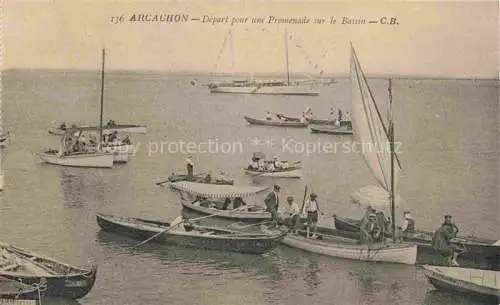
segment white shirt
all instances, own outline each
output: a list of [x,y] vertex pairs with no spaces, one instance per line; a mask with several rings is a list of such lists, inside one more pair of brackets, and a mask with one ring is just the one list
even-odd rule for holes
[[305,212],[314,212],[318,210],[317,200],[309,200],[311,199],[307,200],[304,209],[305,207]]
[[283,162],[282,165],[283,170],[284,169],[288,169],[289,167],[289,166],[288,162]]
[[306,123],[307,121],[305,117],[303,115],[300,119],[301,124],[302,123]]
[[269,111],[266,115],[266,116],[267,119],[271,119],[272,117],[272,115]]
[[405,231],[407,229],[408,225],[409,224],[408,219],[404,219],[403,226],[402,225],[402,230]]
[[190,158],[186,158],[185,160],[186,164],[193,166],[194,166],[194,163],[192,159]]
[[292,202],[292,205],[289,205],[289,212],[290,216],[298,215],[299,213],[299,208],[296,202]]
[[272,171],[276,170],[275,169],[274,165],[272,162],[268,164],[267,169],[267,170]]

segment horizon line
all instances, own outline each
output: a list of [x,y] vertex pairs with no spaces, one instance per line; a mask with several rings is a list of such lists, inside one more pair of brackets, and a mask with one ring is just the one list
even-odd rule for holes
[[[258,72],[254,73],[238,71],[240,72],[224,72],[216,73],[199,70],[163,70],[141,69],[109,69],[106,73],[119,73],[142,74],[154,74],[159,75],[163,74],[178,75],[199,75],[217,77],[225,77],[229,76],[236,77],[245,77],[250,75],[255,76],[267,76],[271,75],[280,76],[286,76],[286,73],[280,72]],[[399,78],[403,79],[410,78],[417,79],[421,78],[430,79],[446,79],[469,80],[491,80],[500,81],[500,74],[494,77],[476,76],[431,75],[421,75],[386,73],[369,73],[365,75],[374,78]],[[26,71],[49,72],[58,72],[65,73],[69,72],[92,73],[99,73],[100,69],[72,68],[67,69],[63,68],[14,68],[0,69],[0,73],[5,73],[13,71]],[[296,76],[298,75],[309,76],[310,80],[318,79],[322,79],[334,77],[339,78],[349,78],[349,72],[325,72],[321,77],[318,73],[302,72],[293,72],[289,74]]]

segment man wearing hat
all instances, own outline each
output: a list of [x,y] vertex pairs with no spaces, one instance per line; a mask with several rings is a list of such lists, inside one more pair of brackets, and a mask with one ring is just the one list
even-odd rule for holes
[[291,232],[295,234],[296,232],[296,228],[299,222],[299,216],[300,211],[298,206],[296,202],[294,201],[294,197],[292,196],[288,196],[287,198],[288,206],[284,216],[286,217],[285,222],[289,228]]
[[360,227],[361,233],[361,243],[363,244],[367,244],[377,242],[381,242],[383,239],[383,232],[382,228],[377,219],[377,215],[374,213],[370,213],[368,216],[368,220]]
[[272,227],[276,226],[278,217],[277,213],[279,205],[279,196],[280,186],[278,185],[274,185],[273,190],[273,191],[268,194],[265,199],[265,204],[267,208],[266,211],[271,213],[272,217],[271,221],[272,221],[271,227]]
[[320,212],[322,216],[324,213],[320,211],[320,209],[317,200],[317,196],[314,192],[310,194],[310,199],[305,202],[304,207],[302,213],[307,213],[307,237],[309,237],[310,229],[311,225],[312,226],[314,231],[313,234],[312,238],[316,238],[318,217]]
[[458,232],[458,227],[452,221],[452,216],[448,214],[444,216],[444,221],[442,225],[435,231],[432,242],[433,248],[440,253],[445,259],[448,266],[458,266],[457,259],[458,255],[462,253],[463,249],[452,243],[452,239],[455,238]]
[[404,215],[404,220],[402,228],[401,228],[403,233],[406,234],[411,234],[415,233],[415,221],[409,211],[405,211],[403,215]]
[[194,171],[194,163],[193,158],[191,154],[189,154],[187,158],[185,160],[187,170],[188,180],[192,180],[194,175],[193,173]]

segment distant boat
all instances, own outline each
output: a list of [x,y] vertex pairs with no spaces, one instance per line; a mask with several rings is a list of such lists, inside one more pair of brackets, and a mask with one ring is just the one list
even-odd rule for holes
[[301,128],[305,128],[309,125],[307,123],[295,122],[278,121],[274,120],[262,120],[253,118],[246,116],[244,116],[244,118],[249,124],[256,125],[270,126],[281,127],[288,127]]
[[[306,120],[308,124],[321,125],[334,125],[335,121],[334,120],[326,119],[306,118]],[[292,117],[282,114],[276,114],[277,117],[283,120],[293,122],[300,122],[300,118],[298,117]],[[343,119],[340,123],[340,127],[351,127],[352,129],[352,125],[351,120],[345,120]]]
[[270,234],[260,233],[246,233],[219,228],[195,225],[188,229],[180,225],[172,228],[171,223],[135,218],[129,218],[97,213],[97,221],[101,229],[140,240],[144,240],[154,236],[158,236],[152,241],[157,243],[215,250],[257,254],[262,254],[274,250],[279,244],[286,233],[286,231],[275,232]]
[[439,290],[443,290],[454,294],[458,294],[470,297],[476,297],[488,302],[487,304],[497,305],[500,301],[500,271],[494,271],[455,267],[446,267],[425,265],[424,268],[425,275],[430,283]]
[[286,169],[276,169],[272,171],[265,170],[261,170],[263,171],[246,168],[244,168],[244,172],[248,175],[252,176],[253,177],[263,177],[286,178],[297,178],[297,179],[302,177],[302,168],[297,166],[293,166],[295,167],[290,167]]
[[[288,33],[285,29],[285,45],[286,67],[287,81],[269,80],[264,80],[260,81],[254,80],[241,80],[217,82],[209,84],[210,93],[221,93],[244,94],[276,95],[288,95],[311,96],[318,96],[320,91],[316,90],[316,84],[309,82],[297,82],[299,81],[292,82],[290,79],[288,51],[288,42],[289,38]],[[233,49],[232,34],[231,35],[231,50]],[[231,56],[234,57],[233,51]]]
[[47,287],[41,292],[43,296],[48,296],[63,297],[73,299],[78,299],[87,295],[93,287],[96,279],[97,266],[95,265],[88,269],[69,265],[33,252],[10,245],[2,243],[0,245],[0,276],[21,282],[30,285],[37,285],[42,284]]
[[352,128],[345,127],[337,127],[330,125],[309,125],[309,130],[310,128],[311,133],[321,133],[339,135],[351,135],[354,133],[353,132]]
[[[146,125],[132,124],[122,124],[118,123],[110,124],[109,123],[103,126],[103,131],[118,131],[132,133],[138,133],[143,134],[147,133],[147,129]],[[59,136],[63,135],[68,127],[66,127],[66,124],[61,124],[61,125],[49,128],[49,134]],[[74,125],[74,127],[81,128],[90,131],[100,131],[99,127],[97,126]]]

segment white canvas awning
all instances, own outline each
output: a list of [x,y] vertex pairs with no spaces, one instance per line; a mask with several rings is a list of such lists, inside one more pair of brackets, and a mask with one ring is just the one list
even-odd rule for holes
[[268,189],[268,187],[240,186],[224,185],[208,184],[185,181],[180,181],[178,182],[170,183],[170,185],[173,189],[190,193],[194,195],[200,196],[208,198],[226,198],[245,197],[257,194]]

